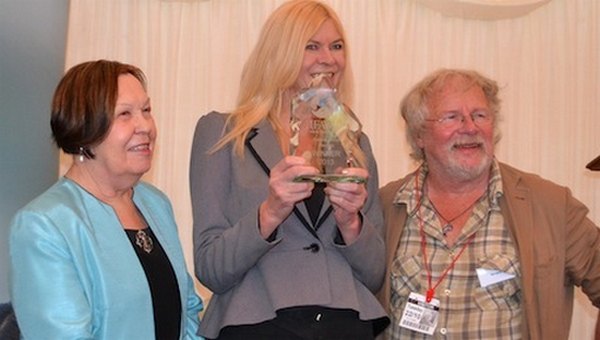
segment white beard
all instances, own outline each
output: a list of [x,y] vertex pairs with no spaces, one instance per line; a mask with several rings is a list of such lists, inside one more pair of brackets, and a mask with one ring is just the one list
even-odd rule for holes
[[486,154],[478,165],[468,167],[458,162],[453,158],[449,158],[449,165],[446,171],[451,177],[461,181],[468,181],[479,177],[489,170],[493,160],[493,158]]

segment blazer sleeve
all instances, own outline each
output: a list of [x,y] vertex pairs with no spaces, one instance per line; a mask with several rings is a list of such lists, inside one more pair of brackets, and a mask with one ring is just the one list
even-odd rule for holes
[[186,321],[186,327],[184,337],[184,339],[188,340],[197,339],[204,339],[197,334],[199,327],[199,314],[203,309],[203,305],[202,301],[199,296],[195,293],[195,289],[193,280],[189,274],[186,275],[187,279],[187,297],[185,313]]
[[367,157],[369,177],[367,183],[367,188],[368,196],[364,206],[361,210],[362,220],[362,230],[357,240],[348,246],[340,246],[340,251],[346,258],[358,280],[362,282],[367,288],[374,293],[378,291],[382,285],[385,272],[385,246],[383,236],[383,230],[384,226],[382,209],[378,194],[378,171],[369,140],[367,136],[363,134],[360,140],[362,149]]
[[213,112],[200,118],[197,124],[193,140],[190,167],[190,185],[192,201],[195,273],[200,282],[215,293],[222,294],[237,284],[265,253],[279,241],[268,242],[261,238],[258,227],[258,208],[261,202],[256,201],[256,208],[241,217],[236,217],[239,212],[232,212],[228,207],[228,200],[243,198],[239,197],[232,197],[231,188],[235,184],[233,177],[233,150],[229,145],[213,153],[208,152],[221,137],[225,123],[226,115]]
[[33,339],[92,339],[92,311],[81,283],[80,276],[69,251],[69,244],[62,236],[54,222],[43,215],[32,211],[20,211],[14,218],[11,225],[10,243],[11,287],[12,301],[23,337]]
[[580,202],[572,196],[570,190],[565,189],[566,217],[566,267],[568,274],[576,285],[581,286],[582,290],[596,307],[600,307],[600,229],[587,217],[588,209]]

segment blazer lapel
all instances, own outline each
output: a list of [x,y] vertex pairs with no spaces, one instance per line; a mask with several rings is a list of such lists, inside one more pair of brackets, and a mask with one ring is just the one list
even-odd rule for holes
[[251,130],[246,140],[246,144],[253,156],[259,163],[263,169],[268,169],[267,173],[270,173],[270,169],[272,168],[282,159],[283,155],[279,146],[278,140],[269,122],[265,119],[260,122],[256,127]]
[[[533,208],[528,188],[521,185],[521,178],[513,174],[506,171],[502,165],[500,166],[505,195],[499,201],[503,217],[509,228],[516,246],[519,252],[519,259],[521,267],[522,278],[525,301],[525,313],[530,314],[525,320],[537,320],[538,318],[535,308],[530,308],[536,295],[533,290],[534,284],[534,252],[532,239],[534,239],[533,230]],[[536,325],[531,326],[524,324],[524,336],[529,332],[532,337],[536,338],[533,333],[536,333]]]
[[[269,122],[265,119],[260,122],[256,127],[252,129],[247,138],[245,143],[249,151],[259,164],[268,176],[270,176],[270,169],[276,165],[283,157],[277,138]],[[314,237],[318,238],[316,230],[311,224],[308,213],[304,204],[296,204],[293,209],[293,212],[303,225]],[[318,224],[322,223],[323,217],[320,218]],[[325,211],[322,209],[321,214]]]

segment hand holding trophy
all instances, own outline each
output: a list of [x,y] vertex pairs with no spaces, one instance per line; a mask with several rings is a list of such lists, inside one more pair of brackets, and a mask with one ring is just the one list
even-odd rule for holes
[[292,99],[290,154],[303,157],[313,166],[320,170],[321,174],[301,176],[297,177],[295,181],[332,182],[330,181],[363,183],[367,179],[362,177],[346,175],[343,170],[349,167],[364,167],[364,158],[359,146],[358,141],[361,131],[361,124],[350,109],[336,98],[336,92],[330,84],[330,79],[324,73],[314,77],[308,88],[301,91]]

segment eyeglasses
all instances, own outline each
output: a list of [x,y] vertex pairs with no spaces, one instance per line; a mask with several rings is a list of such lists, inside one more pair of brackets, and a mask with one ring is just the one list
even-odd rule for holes
[[[455,112],[445,112],[440,118],[434,119],[425,119],[425,121],[435,122],[439,123],[442,127],[447,128],[457,128],[463,125],[464,121],[465,123],[466,116]],[[476,126],[481,127],[485,127],[489,126],[492,122],[492,115],[487,111],[483,110],[479,110],[473,112],[469,114],[471,120]]]

